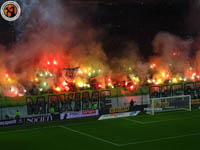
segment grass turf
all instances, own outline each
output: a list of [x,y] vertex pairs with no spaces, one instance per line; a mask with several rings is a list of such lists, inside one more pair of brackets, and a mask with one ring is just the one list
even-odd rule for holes
[[97,118],[90,118],[57,122],[51,123],[40,124],[8,127],[4,128],[0,128],[0,149],[15,149],[42,150],[46,149],[50,150],[57,149],[62,149],[77,150],[82,149],[101,150],[105,149],[112,150],[144,150],[148,149],[153,150],[172,150],[199,149],[200,127],[200,110],[194,110],[190,112],[180,111],[159,113],[153,116],[142,114],[135,117],[98,121]]

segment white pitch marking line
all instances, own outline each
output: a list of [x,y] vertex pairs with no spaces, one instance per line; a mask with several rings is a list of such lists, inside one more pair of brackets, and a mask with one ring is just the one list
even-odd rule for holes
[[89,122],[76,123],[71,123],[63,126],[69,126],[80,125],[84,125],[93,123],[97,123],[94,121],[87,121]]
[[119,148],[120,144],[115,143],[101,138],[90,135],[76,130],[69,128],[65,126],[58,126],[60,127],[67,130],[72,131],[72,132],[80,134],[91,138],[102,142],[116,146],[118,146]]
[[188,118],[178,118],[176,119],[168,119],[164,120],[152,121],[142,122],[145,124],[157,123],[162,122],[173,121],[177,120],[181,120],[190,119]]
[[144,122],[144,124],[154,123],[161,122],[173,121],[177,120],[181,120],[190,119],[199,118],[199,116],[195,116],[197,117],[186,117],[178,118],[170,119],[162,120],[152,121]]
[[199,118],[199,116],[195,116],[197,117],[185,117],[173,119],[160,120],[154,121],[140,121],[126,118],[122,118],[125,120],[126,120],[138,123],[143,124],[149,124],[154,123],[165,122],[170,121],[181,120],[190,119]]
[[49,126],[51,127],[47,127],[35,128],[28,129],[14,130],[10,131],[0,132],[0,136],[1,134],[14,133],[20,133],[28,131],[38,130],[41,129],[54,128],[59,127],[57,126]]
[[[16,130],[6,131],[2,131],[1,130],[0,135],[2,134],[13,133],[19,133],[29,131],[37,130],[42,129],[53,128],[60,127],[58,124],[57,126],[52,126],[42,127],[36,128],[24,129]],[[89,123],[93,123],[91,120],[90,122],[76,123],[66,124],[65,126],[80,125],[88,124]],[[4,128],[3,126],[2,128]],[[28,128],[28,125],[27,126]]]
[[125,146],[130,145],[141,144],[146,143],[159,141],[171,139],[175,139],[180,138],[192,136],[200,135],[200,132],[197,133],[189,134],[188,134],[176,136],[167,137],[161,138],[156,139],[148,140],[141,141],[128,143],[124,144],[120,144],[120,146]]
[[137,123],[141,124],[145,124],[146,123],[141,121],[130,119],[126,118],[123,118],[121,119],[125,120]]

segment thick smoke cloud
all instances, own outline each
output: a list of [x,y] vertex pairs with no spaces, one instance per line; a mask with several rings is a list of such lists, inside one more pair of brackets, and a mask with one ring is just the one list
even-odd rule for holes
[[[139,49],[134,41],[127,43],[125,48],[122,49],[119,57],[108,58],[103,49],[102,43],[98,39],[99,32],[105,32],[102,30],[96,30],[89,24],[81,20],[78,16],[73,13],[73,7],[64,5],[60,1],[54,0],[19,0],[22,7],[22,15],[15,25],[15,29],[17,33],[17,41],[7,53],[3,45],[0,46],[0,53],[2,57],[0,61],[0,72],[2,73],[0,81],[2,89],[1,93],[8,96],[13,96],[13,93],[24,93],[32,89],[47,90],[52,88],[56,88],[65,81],[74,82],[80,87],[84,84],[88,84],[91,74],[99,74],[95,77],[96,83],[102,83],[102,87],[106,87],[108,77],[112,78],[113,82],[111,87],[121,81],[131,82],[138,85],[144,85],[148,80],[149,83],[160,84],[168,81],[172,82],[174,78],[181,81],[187,79],[195,78],[200,72],[200,62],[198,58],[200,56],[199,45],[199,38],[184,40],[177,36],[166,32],[161,32],[157,34],[152,42],[153,48],[153,57],[148,60],[143,61],[138,54]],[[76,77],[72,79],[67,77],[61,68],[69,68],[80,67]],[[56,65],[56,67],[48,67],[49,63]],[[198,51],[191,57],[192,51]],[[48,83],[45,88],[40,85]],[[42,78],[46,72],[48,77]],[[39,77],[40,75],[40,81],[37,81]],[[82,75],[84,72],[86,75]]]
[[[96,32],[87,24],[80,22],[79,18],[75,16],[64,6],[59,2],[61,1],[53,0],[42,1],[36,0],[31,0],[29,1],[21,0],[20,3],[22,7],[22,15],[15,25],[15,29],[17,33],[17,39],[18,39],[16,43],[9,52],[4,52],[2,45],[1,50],[2,56],[4,56],[2,60],[3,64],[1,68],[3,73],[8,72],[15,80],[15,84],[13,81],[8,87],[12,86],[13,84],[18,87],[25,86],[24,84],[28,85],[28,81],[32,80],[36,72],[37,72],[44,68],[48,60],[53,60],[55,59],[60,66],[58,67],[75,67],[79,66],[81,67],[88,66],[99,67],[107,69],[105,65],[107,60],[106,56],[103,51],[101,44],[96,41]],[[53,81],[48,81],[50,87],[55,86],[55,82],[58,82],[62,76],[60,75],[59,77],[55,77],[49,80]],[[53,70],[53,72],[60,72],[57,70]],[[4,86],[9,84],[5,83]]]

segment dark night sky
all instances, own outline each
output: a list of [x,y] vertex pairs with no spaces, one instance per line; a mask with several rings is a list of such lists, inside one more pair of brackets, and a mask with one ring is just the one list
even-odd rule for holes
[[[183,4],[179,5],[167,4],[156,4],[152,3],[148,4],[143,3],[139,4],[124,4],[111,6],[99,5],[99,12],[101,9],[105,13],[96,13],[101,17],[95,22],[97,26],[103,27],[108,33],[108,37],[102,39],[105,41],[105,46],[109,47],[111,42],[112,41],[116,41],[111,45],[114,50],[118,42],[122,44],[116,47],[120,48],[126,42],[135,41],[138,45],[142,53],[146,53],[147,56],[151,54],[152,47],[151,43],[154,37],[157,33],[161,31],[165,31],[173,33],[179,35],[185,36],[186,32],[185,27],[185,22],[184,17],[185,19],[187,9],[187,5]],[[109,36],[113,37],[110,40]],[[122,40],[123,38],[123,42],[121,42]]]
[[[152,55],[152,41],[154,37],[158,32],[162,31],[166,31],[180,36],[184,38],[197,34],[195,30],[191,29],[188,22],[188,17],[190,12],[190,8],[189,1],[185,0],[174,0],[173,2],[169,0],[137,0],[127,1],[123,0],[119,1],[101,1],[103,0],[95,1],[90,1],[86,0],[82,1],[81,0],[77,1],[63,1],[64,5],[70,5],[75,6],[76,9],[73,11],[85,22],[86,22],[96,29],[101,29],[102,32],[99,35],[99,40],[102,41],[104,49],[105,49],[108,56],[117,56],[117,52],[119,52],[121,48],[124,48],[127,42],[133,42],[137,43],[138,47],[140,48],[140,52],[145,58]],[[0,21],[0,43],[8,45],[8,42],[11,37],[12,25],[9,24],[1,18]]]

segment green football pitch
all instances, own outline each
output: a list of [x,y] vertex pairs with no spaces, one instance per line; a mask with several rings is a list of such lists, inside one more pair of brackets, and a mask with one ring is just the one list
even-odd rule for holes
[[98,121],[97,118],[88,118],[82,119],[48,123],[42,124],[28,125],[4,127],[0,128],[0,150],[8,149],[45,150],[78,150],[82,149],[91,150],[147,150],[192,150],[199,149],[200,145],[200,110],[194,110],[190,112],[184,111],[179,111],[160,113],[153,116],[142,114],[135,117],[130,117],[118,119],[106,120]]

